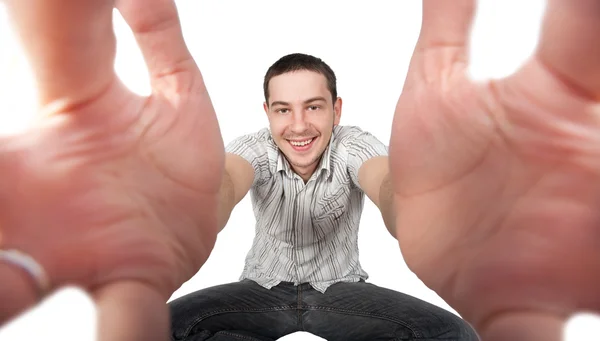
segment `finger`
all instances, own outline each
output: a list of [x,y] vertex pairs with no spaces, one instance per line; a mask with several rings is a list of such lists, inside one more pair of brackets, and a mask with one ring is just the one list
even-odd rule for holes
[[5,0],[8,12],[25,53],[30,63],[38,88],[39,101],[42,106],[54,104],[66,109],[86,102],[103,92],[115,78],[113,67],[116,45],[112,25],[112,16],[113,0]]
[[501,313],[485,323],[478,331],[481,335],[482,339],[488,341],[502,341],[506,340],[517,341],[531,341],[535,340],[554,341],[561,341],[565,339],[563,338],[565,323],[565,318],[556,314],[536,311],[524,311],[522,312],[514,312]]
[[422,0],[422,22],[420,34],[413,55],[408,76],[406,82],[421,81],[429,81],[440,77],[443,70],[447,70],[457,63],[467,64],[468,58],[468,48],[470,37],[470,32],[476,7],[476,0],[454,0],[450,1],[438,0]]
[[474,14],[476,6],[476,0],[455,0],[451,1],[429,0],[423,0],[422,11],[422,25],[418,43],[419,48],[440,47],[457,47],[463,49],[467,47]]
[[36,303],[37,298],[28,278],[17,268],[1,261],[0,266],[0,278],[2,278],[2,284],[0,287],[0,295],[3,299],[2,304],[2,309],[0,309],[0,327],[17,316]]
[[546,15],[544,19],[540,41],[536,55],[540,61],[560,78],[585,94],[596,99],[600,99],[600,40],[600,0],[549,0],[547,4]]
[[189,81],[192,74],[199,73],[196,65],[185,43],[177,10],[174,0],[117,0],[117,7],[125,20],[132,30],[141,50],[150,73],[150,78],[155,88],[164,85],[173,85],[173,81],[179,83]]
[[133,341],[156,340],[169,340],[170,328],[168,311],[165,298],[160,296],[154,289],[144,284],[133,282],[122,281],[109,284],[104,287],[95,290],[93,294],[97,307],[98,315],[98,341]]

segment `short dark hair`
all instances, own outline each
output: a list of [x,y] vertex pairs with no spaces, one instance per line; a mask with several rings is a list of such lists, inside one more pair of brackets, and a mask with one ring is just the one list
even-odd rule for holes
[[269,82],[273,77],[290,72],[305,70],[312,71],[321,74],[326,78],[328,90],[329,90],[332,96],[332,102],[335,103],[337,96],[336,76],[332,69],[321,59],[310,55],[299,53],[295,53],[284,56],[275,62],[268,70],[264,78],[264,83],[263,85],[265,100],[268,106],[269,90]]

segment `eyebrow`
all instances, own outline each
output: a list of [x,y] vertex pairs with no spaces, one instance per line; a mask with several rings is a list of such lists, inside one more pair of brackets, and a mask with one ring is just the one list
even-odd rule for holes
[[[325,98],[321,96],[317,96],[306,100],[302,103],[304,104],[308,104],[314,102],[321,101],[326,102],[326,100]],[[287,106],[291,105],[287,102],[281,101],[273,101],[275,102],[271,103],[271,106],[281,105],[282,106]]]

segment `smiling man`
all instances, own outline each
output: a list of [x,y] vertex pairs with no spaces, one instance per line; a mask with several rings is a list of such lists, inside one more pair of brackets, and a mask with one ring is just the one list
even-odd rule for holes
[[281,58],[269,68],[264,79],[265,109],[270,127],[236,139],[227,146],[225,173],[221,191],[220,227],[224,227],[233,208],[250,191],[256,219],[256,234],[239,282],[204,289],[170,302],[174,340],[274,340],[297,331],[305,331],[329,340],[476,340],[477,336],[468,324],[454,314],[410,296],[365,282],[368,277],[359,262],[358,232],[365,194],[379,207],[388,230],[395,237],[392,190],[390,185],[387,147],[372,135],[356,127],[339,125],[343,101],[337,95],[335,74],[327,64],[315,57],[302,54],[293,54]]

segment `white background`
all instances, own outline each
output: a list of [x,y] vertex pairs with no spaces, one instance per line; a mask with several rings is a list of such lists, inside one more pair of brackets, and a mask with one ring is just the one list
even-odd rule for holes
[[[262,81],[267,68],[281,56],[295,52],[309,53],[325,60],[337,74],[339,95],[343,98],[342,124],[359,126],[372,133],[385,143],[389,142],[391,122],[420,26],[421,1],[373,1],[367,6],[365,1],[221,1],[179,0],[178,4],[186,41],[202,71],[219,118],[225,143],[242,134],[253,132],[268,124],[263,109]],[[513,71],[528,57],[535,47],[545,2],[541,0],[511,1],[481,1],[475,23],[472,45],[472,76],[478,79],[503,76]],[[30,340],[34,339],[87,341],[94,339],[94,309],[89,299],[80,291],[69,289],[49,298],[47,302],[0,330],[0,340]],[[444,301],[431,291],[407,269],[395,240],[389,236],[374,204],[367,202],[362,219],[359,242],[362,265],[370,275],[370,282],[421,298],[452,311]],[[8,22],[4,9],[0,6],[0,134],[23,130],[35,118],[35,91],[28,66]],[[228,225],[220,235],[211,257],[198,274],[174,293],[172,299],[202,288],[237,280],[242,270],[245,255],[251,245],[254,229],[254,220],[249,199],[245,198],[234,211]],[[115,12],[115,27],[118,39],[117,72],[131,89],[146,95],[149,90],[143,61],[131,34],[120,16]],[[284,340],[315,340],[320,339],[305,333],[289,335]],[[591,332],[586,331],[575,338],[581,340]]]

